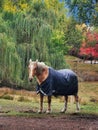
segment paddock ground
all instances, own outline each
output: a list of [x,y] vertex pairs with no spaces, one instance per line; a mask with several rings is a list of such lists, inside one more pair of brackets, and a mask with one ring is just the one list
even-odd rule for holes
[[0,130],[98,130],[98,115],[92,115],[78,114],[80,115],[74,114],[68,114],[70,115],[63,114],[59,116],[58,114],[58,116],[54,116],[51,114],[48,115],[39,117],[34,117],[30,116],[32,117],[15,116],[5,116],[1,115],[0,118]]

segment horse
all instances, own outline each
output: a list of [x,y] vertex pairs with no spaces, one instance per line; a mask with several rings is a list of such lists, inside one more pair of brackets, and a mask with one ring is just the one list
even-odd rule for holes
[[34,77],[36,77],[37,83],[36,90],[38,95],[39,93],[40,95],[40,107],[38,111],[38,113],[42,113],[43,111],[43,102],[44,96],[47,96],[48,103],[48,107],[46,113],[51,113],[51,97],[54,96],[64,96],[64,106],[62,110],[61,108],[61,112],[63,113],[67,110],[68,96],[73,95],[75,97],[76,105],[76,111],[79,112],[80,108],[79,104],[78,89],[78,79],[76,74],[70,69],[66,69],[56,70],[51,67],[47,66],[44,62],[39,62],[38,60],[34,61],[33,62],[30,58],[28,68],[28,77],[30,82],[32,81]]

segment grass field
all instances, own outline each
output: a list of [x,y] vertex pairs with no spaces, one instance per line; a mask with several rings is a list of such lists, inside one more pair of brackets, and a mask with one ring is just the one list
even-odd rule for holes
[[93,81],[91,82],[96,81],[98,82],[98,64],[91,64],[83,62],[84,61],[76,57],[70,56],[65,56],[65,59],[69,66],[69,68],[73,70],[78,74],[80,82],[81,81]]
[[[5,94],[2,96],[1,95],[0,104],[0,113],[6,115],[26,115],[35,114],[37,111],[39,107],[39,96],[34,92],[29,92],[24,90],[18,91],[20,90],[12,90],[7,88],[2,88],[2,92]],[[98,114],[98,83],[96,82],[83,82],[79,83],[79,96],[80,106],[81,110],[80,113],[93,114]],[[63,101],[63,97],[56,97],[58,98],[53,97],[52,100],[52,110],[53,114],[55,113],[59,113],[60,109],[62,108],[64,104]],[[74,113],[75,111],[76,105],[75,107],[74,97],[70,96],[69,99],[68,105],[68,109],[66,113]],[[47,98],[45,98],[44,101],[44,110],[48,109],[47,108]]]
[[[35,113],[37,112],[37,111],[39,107],[39,95],[36,95],[36,92],[32,92],[24,90],[16,90],[4,87],[2,88],[0,88],[0,114],[7,115],[25,115],[41,116]],[[94,82],[85,82],[82,80],[80,81],[79,82],[79,95],[80,109],[81,107],[80,113],[89,114],[94,114],[98,115],[98,81]],[[89,64],[90,65],[83,64],[85,63],[79,64],[78,62],[78,67],[77,65],[79,72],[85,71],[83,72],[85,72],[88,70],[89,73],[94,73],[92,74],[97,75],[98,73],[98,64],[94,65],[96,66]],[[56,97],[58,98],[53,97],[52,100],[52,113],[55,114],[59,114],[60,109],[62,108],[64,103],[63,102],[63,97]],[[67,114],[74,113],[75,111],[75,104],[74,99],[71,95],[69,98],[68,107],[68,109],[66,113]],[[75,63],[70,61],[74,60],[78,60],[76,58],[67,56],[69,57],[66,58],[67,63],[69,63],[71,69],[75,70]],[[45,98],[44,101],[44,110],[48,109],[47,108],[47,98]]]

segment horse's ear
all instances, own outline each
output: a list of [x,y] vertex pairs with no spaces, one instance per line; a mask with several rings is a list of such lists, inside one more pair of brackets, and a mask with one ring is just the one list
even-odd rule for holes
[[36,62],[38,62],[38,59],[36,59]]
[[29,62],[30,64],[32,61],[32,59],[30,59]]
[[35,64],[36,62],[36,66],[38,66],[38,59],[36,59]]

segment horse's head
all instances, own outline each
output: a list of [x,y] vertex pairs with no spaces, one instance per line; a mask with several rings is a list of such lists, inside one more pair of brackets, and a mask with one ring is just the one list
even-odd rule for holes
[[44,62],[38,62],[38,60],[34,61],[33,62],[30,58],[28,67],[29,77],[29,81],[33,81],[32,80],[34,76],[38,77],[39,75],[43,75],[41,74],[45,71],[47,67]]
[[36,74],[37,64],[38,60],[34,61],[33,62],[30,58],[28,67],[29,79],[30,83]]

